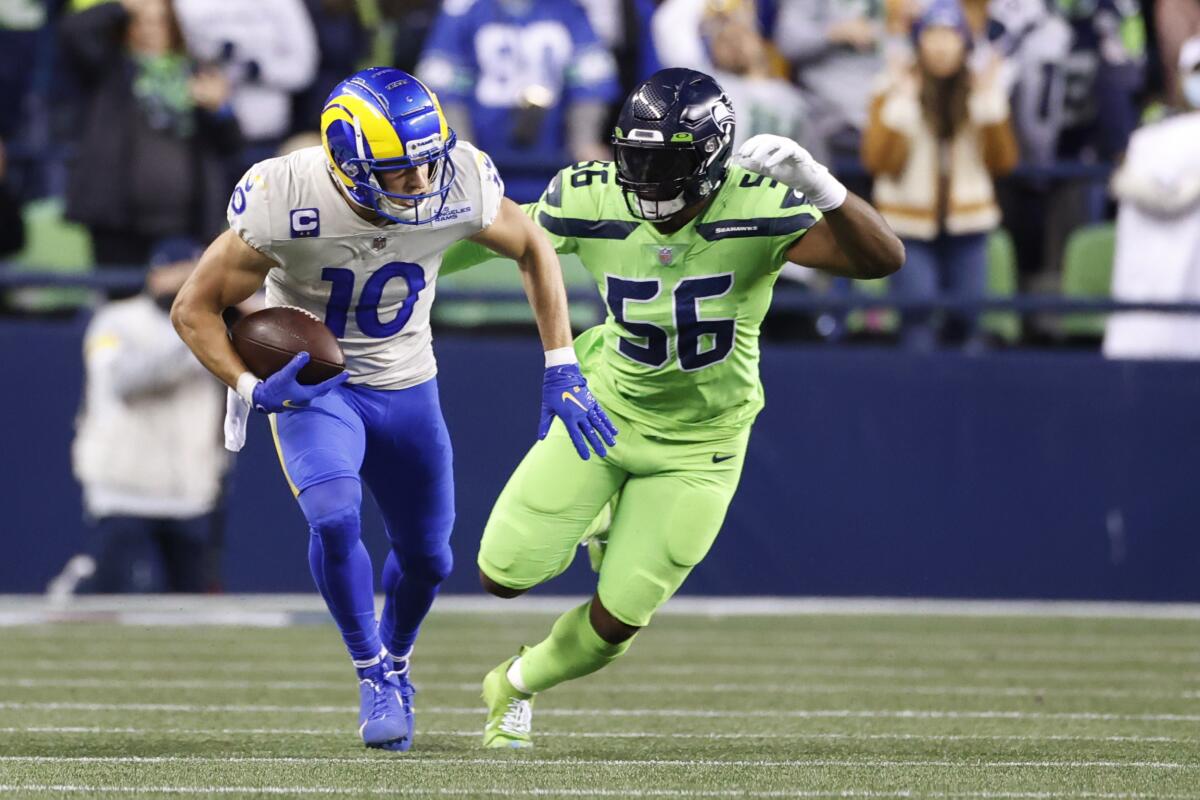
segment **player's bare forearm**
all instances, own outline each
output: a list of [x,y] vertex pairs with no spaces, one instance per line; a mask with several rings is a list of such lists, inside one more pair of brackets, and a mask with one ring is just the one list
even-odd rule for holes
[[494,223],[471,239],[498,254],[516,261],[521,272],[524,288],[535,317],[544,349],[548,351],[571,346],[572,342],[566,294],[560,265],[555,250],[539,227],[514,203],[506,198],[502,201],[500,211]]
[[226,231],[213,242],[202,256],[196,269],[181,289],[172,307],[171,318],[176,331],[202,364],[227,385],[236,387],[238,378],[247,368],[230,343],[222,315],[224,309],[246,300],[260,288],[273,262],[253,249],[231,231]]
[[826,212],[822,220],[788,250],[787,257],[792,262],[844,277],[859,279],[883,278],[898,271],[904,263],[905,253],[903,244],[887,223],[869,203],[853,193],[849,193],[845,201],[839,208]]

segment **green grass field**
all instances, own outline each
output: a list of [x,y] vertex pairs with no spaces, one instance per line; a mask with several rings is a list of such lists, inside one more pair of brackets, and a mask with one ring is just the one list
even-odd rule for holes
[[477,687],[482,674],[524,642],[539,640],[554,617],[542,613],[492,614],[434,611],[415,657],[418,743],[408,755],[367,751],[356,740],[356,685],[335,630],[326,624],[277,628],[145,626],[95,622],[0,628],[0,797],[537,797],[684,798],[693,797],[1200,798],[1200,621],[1098,618],[823,615],[736,617],[663,615],[642,635],[625,659],[604,672],[539,696],[534,715],[537,748],[523,752],[486,752],[477,746],[483,718]]

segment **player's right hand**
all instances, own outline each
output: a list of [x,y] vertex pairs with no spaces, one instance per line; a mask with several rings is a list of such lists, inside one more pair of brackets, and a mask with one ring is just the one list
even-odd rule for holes
[[315,385],[305,385],[297,382],[297,375],[310,359],[309,352],[300,352],[285,366],[255,386],[252,395],[254,409],[266,413],[279,413],[289,409],[307,406],[313,399],[330,391],[348,380],[349,373],[344,371],[335,376]]
[[602,458],[607,455],[606,443],[609,447],[615,446],[615,438],[618,431],[587,387],[587,382],[576,363],[549,367],[545,370],[540,424],[538,438],[545,439],[555,415],[561,419],[581,459],[586,460],[590,458],[589,446]]

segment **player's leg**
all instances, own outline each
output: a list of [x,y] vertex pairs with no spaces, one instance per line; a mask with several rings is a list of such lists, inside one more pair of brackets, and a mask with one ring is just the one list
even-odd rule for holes
[[395,693],[398,688],[387,674],[391,666],[384,663],[374,610],[374,578],[369,556],[361,540],[361,485],[359,476],[365,445],[365,430],[350,388],[342,387],[314,400],[310,406],[271,417],[272,428],[283,469],[309,525],[309,562],[312,575],[340,631],[360,678],[360,732],[368,746],[391,749],[408,734],[407,721]]
[[383,570],[384,607],[379,626],[382,642],[391,655],[392,668],[400,685],[410,733],[404,744],[411,747],[414,728],[412,696],[415,692],[409,676],[410,657],[421,624],[431,606],[442,581],[449,575],[453,561],[449,540],[454,520],[454,490],[451,445],[440,408],[436,380],[401,391],[373,392],[365,403],[372,409],[367,415],[367,451],[362,472],[383,515],[390,546]]
[[[565,571],[595,519],[618,491],[628,476],[624,466],[636,449],[636,437],[622,421],[613,419],[622,432],[620,442],[605,459],[580,460],[563,426],[556,421],[546,439],[535,444],[517,468],[500,495],[485,528],[477,563],[485,588],[501,597],[513,597]],[[519,679],[513,657],[495,668],[484,678],[483,695],[489,711],[484,736],[485,747],[524,747],[530,745],[530,692],[513,684],[510,675]]]
[[655,459],[666,472],[632,477],[624,484],[609,533],[595,598],[559,617],[547,639],[533,647],[517,661],[510,681],[531,694],[597,671],[626,652],[638,630],[648,624],[654,612],[676,592],[693,567],[703,559],[719,531],[739,480],[749,430],[736,437],[702,445],[667,443],[655,445]]

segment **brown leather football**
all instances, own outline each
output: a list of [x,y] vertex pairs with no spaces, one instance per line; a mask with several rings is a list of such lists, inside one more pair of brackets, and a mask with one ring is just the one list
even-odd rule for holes
[[301,351],[309,352],[310,362],[297,374],[299,383],[307,385],[317,384],[344,371],[344,355],[334,334],[317,316],[298,308],[289,306],[267,308],[244,317],[233,326],[231,333],[233,346],[250,371],[260,379],[265,379],[279,370]]

